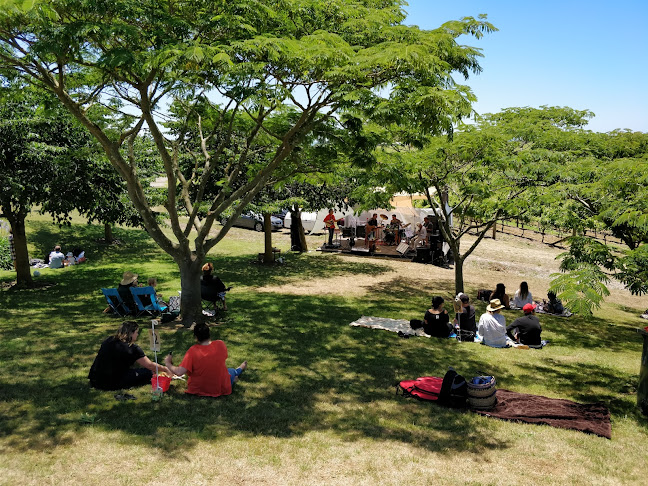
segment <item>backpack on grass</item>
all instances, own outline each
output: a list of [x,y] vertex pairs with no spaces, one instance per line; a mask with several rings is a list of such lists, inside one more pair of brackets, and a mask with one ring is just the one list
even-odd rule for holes
[[443,378],[439,398],[439,402],[447,406],[455,408],[461,408],[466,406],[466,401],[468,397],[468,386],[464,377],[456,372],[451,366]]

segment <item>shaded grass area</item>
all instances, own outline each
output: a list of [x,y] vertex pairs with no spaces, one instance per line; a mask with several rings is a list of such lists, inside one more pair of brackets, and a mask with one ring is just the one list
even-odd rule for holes
[[[421,317],[432,295],[452,295],[452,283],[442,280],[431,288],[422,288],[408,277],[386,275],[392,270],[374,261],[358,262],[320,255],[288,255],[285,266],[253,265],[255,248],[237,240],[236,257],[211,257],[223,280],[236,288],[227,298],[230,310],[212,330],[214,336],[228,343],[230,367],[247,358],[251,366],[231,396],[214,400],[184,396],[184,384],[176,382],[162,402],[151,402],[149,388],[135,390],[136,402],[116,402],[111,393],[89,389],[86,375],[101,341],[115,331],[120,321],[100,313],[106,304],[98,288],[116,285],[125,269],[159,279],[161,292],[171,296],[180,286],[177,268],[166,254],[157,249],[143,231],[118,229],[116,235],[124,244],[112,247],[97,243],[103,232],[95,226],[73,226],[58,233],[56,228],[40,222],[30,225],[30,239],[39,248],[82,241],[90,262],[61,270],[44,270],[41,279],[53,284],[46,289],[0,291],[0,354],[4,359],[0,391],[0,451],[16,453],[70,446],[85,428],[121,433],[127,442],[178,453],[207,442],[225,438],[296,438],[318,431],[333,434],[343,441],[375,440],[397,442],[451,458],[455,454],[513,450],[514,439],[493,438],[493,421],[472,414],[396,397],[395,386],[402,379],[428,375],[442,376],[449,365],[468,377],[483,373],[495,375],[502,388],[586,402],[603,401],[610,408],[614,421],[620,418],[641,430],[643,440],[648,439],[645,420],[636,409],[636,385],[640,346],[634,323],[618,320],[613,307],[609,316],[565,319],[540,315],[549,346],[543,350],[504,350],[448,340],[418,338],[400,339],[397,334],[347,326],[363,314],[405,319]],[[362,298],[349,295],[294,295],[256,291],[258,286],[318,279],[345,274],[351,286],[355,275],[384,276]],[[163,354],[173,349],[177,365],[194,337],[174,322],[161,327]],[[10,272],[0,272],[0,281],[11,281]],[[147,351],[145,332],[138,343]],[[518,316],[514,311],[505,312],[508,321]],[[640,444],[629,442],[626,450],[638,448]],[[479,315],[485,304],[477,303]]]

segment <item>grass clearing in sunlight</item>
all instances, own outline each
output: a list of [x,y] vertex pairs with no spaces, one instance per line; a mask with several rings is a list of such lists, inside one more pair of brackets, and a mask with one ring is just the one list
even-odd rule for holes
[[[115,228],[122,245],[102,245],[102,227],[75,223],[61,229],[35,217],[27,225],[31,255],[40,257],[55,244],[82,246],[90,260],[85,264],[59,270],[43,269],[40,280],[53,284],[44,290],[20,291],[6,289],[0,292],[0,355],[2,359],[0,394],[0,484],[131,484],[368,485],[413,482],[427,484],[643,484],[646,473],[647,420],[636,408],[636,392],[642,340],[633,330],[641,325],[642,301],[617,290],[596,316],[563,318],[540,315],[544,338],[551,342],[542,350],[497,349],[449,340],[398,337],[395,333],[351,327],[347,324],[363,315],[408,319],[422,317],[432,295],[453,295],[453,271],[409,262],[315,253],[289,254],[287,232],[272,235],[287,263],[268,267],[254,262],[263,245],[263,234],[235,228],[210,257],[223,281],[234,288],[228,295],[228,311],[212,329],[212,335],[227,342],[230,367],[248,359],[249,367],[232,395],[211,400],[184,395],[185,384],[176,380],[161,402],[152,402],[148,386],[133,390],[136,400],[117,402],[111,393],[88,388],[87,372],[102,340],[115,331],[121,321],[101,313],[106,304],[99,288],[115,286],[126,269],[158,279],[160,292],[169,297],[179,289],[178,267],[140,230]],[[507,422],[396,396],[395,385],[402,379],[428,375],[442,376],[450,365],[467,377],[482,373],[495,374],[500,388],[589,403],[603,401],[612,413],[612,440],[567,430]],[[506,281],[508,287],[528,276],[486,269],[491,248],[486,247],[466,269],[467,290],[472,295],[487,282]],[[162,354],[172,350],[177,364],[193,341],[193,335],[174,322],[161,325]],[[547,280],[534,268],[534,296],[539,297]],[[515,241],[502,239],[496,243],[515,252]],[[0,271],[0,282],[11,282],[13,273]],[[139,343],[149,356],[147,335],[143,333]],[[325,237],[312,236],[309,241],[313,249]],[[504,311],[508,322],[518,316],[514,311]],[[477,302],[479,315],[485,304]]]

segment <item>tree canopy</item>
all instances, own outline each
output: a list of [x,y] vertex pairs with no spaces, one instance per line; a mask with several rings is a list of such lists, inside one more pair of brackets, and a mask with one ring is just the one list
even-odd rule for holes
[[[438,207],[442,214],[441,231],[453,254],[455,263],[455,288],[457,292],[463,291],[463,263],[479,244],[495,222],[522,217],[537,205],[537,199],[558,181],[559,168],[571,157],[571,144],[564,141],[575,128],[585,124],[589,113],[558,107],[543,107],[539,109],[525,108],[509,108],[500,113],[484,115],[473,125],[465,125],[456,130],[452,137],[436,136],[422,149],[402,144],[382,145],[380,160],[370,171],[370,183],[385,190],[372,193],[373,198],[367,205],[382,205],[397,191],[425,194],[431,207]],[[477,239],[466,249],[461,249],[461,238],[469,232],[476,233]]]
[[[0,67],[57,96],[61,104],[80,121],[102,146],[109,160],[127,184],[129,195],[149,234],[179,265],[182,283],[182,306],[185,323],[200,316],[198,276],[206,254],[228,233],[230,222],[219,228],[213,223],[231,206],[236,217],[270,179],[274,172],[290,164],[295,149],[305,144],[329,146],[333,139],[315,136],[318,127],[335,126],[361,134],[363,122],[370,121],[401,136],[451,131],[454,123],[471,114],[472,92],[454,78],[480,72],[478,49],[457,43],[459,35],[479,36],[494,29],[484,18],[449,21],[433,31],[404,26],[403,0],[328,1],[298,0],[245,0],[234,2],[155,0],[37,0],[26,2],[4,0],[0,12]],[[167,183],[164,200],[172,235],[162,229],[139,176],[139,160],[131,145],[144,128],[154,141]],[[109,122],[96,121],[91,112],[100,106],[113,110]],[[361,161],[367,161],[359,135],[356,153]],[[171,116],[174,126],[171,134],[164,126],[165,116]],[[210,199],[204,198],[208,187],[218,189]]]

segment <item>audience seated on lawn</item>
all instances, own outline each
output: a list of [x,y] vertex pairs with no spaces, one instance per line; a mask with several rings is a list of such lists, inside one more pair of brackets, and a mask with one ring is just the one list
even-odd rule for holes
[[508,336],[514,341],[521,344],[535,346],[541,346],[541,333],[542,331],[539,319],[535,314],[536,305],[533,303],[528,303],[523,306],[524,316],[515,319],[506,329]]
[[512,302],[513,306],[522,309],[524,305],[533,303],[532,293],[529,290],[527,282],[523,281],[520,285],[519,289],[515,292]]
[[459,324],[460,331],[464,331],[469,337],[471,332],[473,339],[477,333],[476,316],[476,311],[475,307],[471,305],[469,296],[464,293],[459,293],[458,297],[461,303],[461,311],[458,312],[454,320],[454,325]]
[[165,359],[165,364],[170,371],[179,376],[188,374],[188,380],[186,393],[195,395],[215,397],[231,394],[233,385],[247,367],[247,361],[242,362],[237,369],[227,368],[226,363],[228,352],[225,343],[221,340],[211,341],[210,328],[204,323],[198,323],[194,327],[195,344],[188,350],[179,366],[174,366],[170,354]]
[[486,309],[488,311],[480,317],[478,328],[478,332],[483,339],[483,343],[489,346],[499,348],[504,347],[508,347],[510,344],[506,334],[506,318],[499,312],[505,307],[498,299],[492,299]]
[[128,271],[123,273],[123,277],[117,289],[119,294],[131,313],[136,313],[136,305],[130,290],[131,287],[138,287],[138,274]]
[[76,259],[71,251],[66,254],[66,257],[64,261],[64,265],[67,266],[75,265],[77,263]]
[[201,299],[215,304],[220,299],[223,303],[223,310],[227,311],[226,298],[226,292],[232,288],[230,287],[226,288],[224,284],[219,277],[212,274],[214,268],[212,263],[208,262],[202,266],[203,275],[201,278]]
[[[162,294],[158,293],[156,289],[157,285],[157,278],[153,277],[149,277],[147,281],[147,285],[153,288],[156,298],[156,300],[160,306],[168,306],[163,300]],[[151,305],[151,301],[150,297],[146,295],[141,295],[142,304],[145,306]]]
[[453,331],[453,327],[449,320],[449,316],[447,311],[443,309],[444,303],[444,298],[437,296],[432,299],[432,307],[426,311],[423,322],[423,329],[425,333],[431,336],[447,338]]
[[565,310],[563,305],[560,299],[558,299],[555,293],[550,290],[547,295],[548,301],[543,299],[544,307],[543,305],[544,311],[553,314],[562,314]]
[[[92,365],[88,377],[92,387],[104,390],[120,390],[150,384],[154,371],[162,372],[171,374],[167,367],[153,363],[145,354],[141,348],[135,343],[139,335],[139,325],[133,321],[124,321],[116,333],[104,340]],[[141,368],[130,368],[136,363]]]
[[51,251],[48,258],[49,268],[55,269],[58,268],[63,268],[64,266],[65,255],[63,254],[59,245],[56,245],[53,251]]
[[510,303],[508,295],[506,293],[505,285],[502,283],[497,283],[495,290],[492,291],[489,300],[491,301],[495,299],[499,299],[504,308],[509,309],[510,307]]

